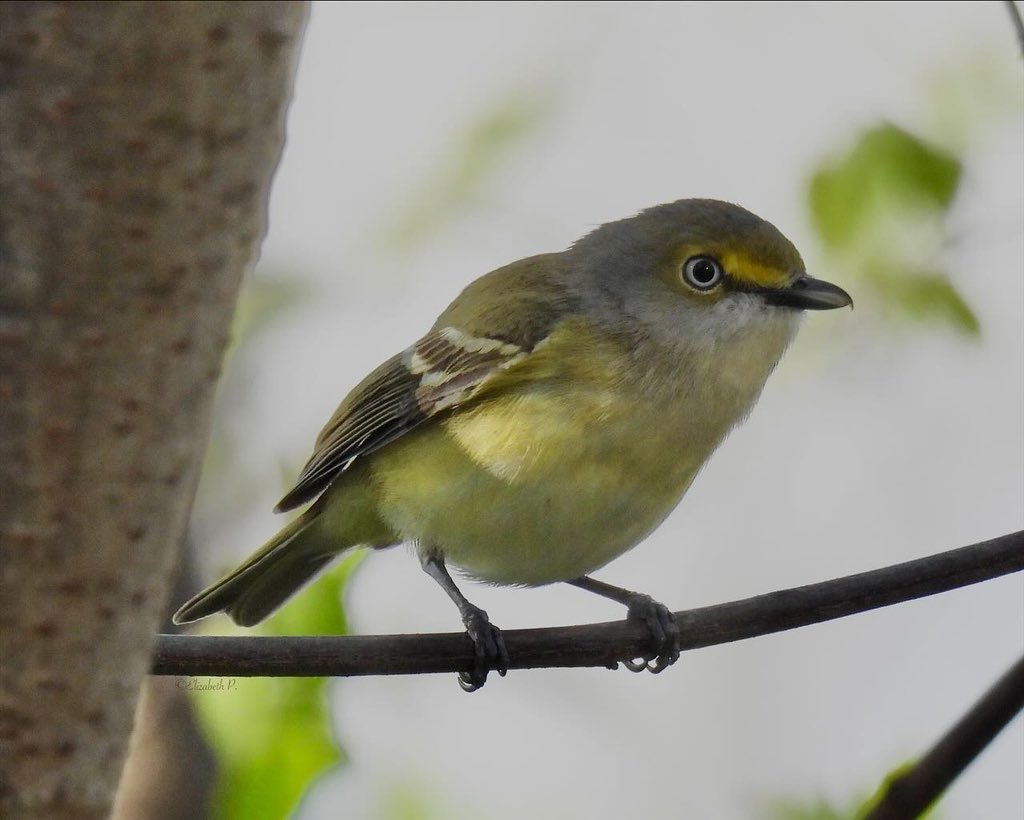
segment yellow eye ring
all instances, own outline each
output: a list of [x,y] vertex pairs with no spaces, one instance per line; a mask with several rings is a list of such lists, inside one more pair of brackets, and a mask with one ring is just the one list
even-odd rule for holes
[[724,272],[719,262],[710,256],[698,255],[689,258],[683,265],[681,271],[683,281],[690,287],[699,291],[709,291],[721,284],[724,278]]

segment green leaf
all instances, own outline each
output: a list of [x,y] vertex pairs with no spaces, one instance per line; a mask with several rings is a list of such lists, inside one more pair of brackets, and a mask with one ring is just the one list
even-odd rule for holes
[[[907,762],[888,773],[879,788],[868,797],[855,798],[843,807],[838,807],[819,797],[809,800],[779,800],[772,803],[769,815],[774,820],[856,820],[863,817],[878,804],[894,779],[898,777],[912,767],[913,762]],[[935,817],[935,804],[920,816],[920,820]]]
[[866,130],[844,156],[824,162],[811,176],[809,191],[811,214],[816,228],[828,247],[835,250],[851,247],[882,220],[901,210],[922,210],[944,215],[951,203],[959,185],[962,169],[958,159],[894,125],[885,123]]
[[[325,678],[197,678],[192,683],[223,686],[219,689],[195,689],[192,694],[197,716],[218,759],[218,781],[213,815],[220,820],[279,820],[291,814],[316,778],[345,758],[332,733]],[[322,634],[346,634],[348,625],[342,603],[343,591],[364,553],[355,551],[257,628],[244,632],[249,635]]]
[[980,335],[980,323],[976,315],[944,273],[910,274],[894,272],[873,277],[881,294],[917,320],[935,320],[944,322],[972,337]]
[[[872,795],[862,802],[855,816],[859,818],[864,816],[876,808],[892,784],[894,780],[902,776],[913,767],[914,761],[908,761],[889,772],[879,787]],[[918,816],[916,820],[927,820],[936,816],[936,807],[941,799],[941,795],[937,800]]]
[[862,287],[853,289],[859,293],[872,292],[887,306],[910,318],[945,325],[972,337],[980,333],[979,318],[945,272],[933,270],[934,260],[948,244],[947,215],[961,180],[962,164],[951,154],[892,124],[884,123],[867,128],[844,155],[822,162],[810,179],[807,193],[812,220],[833,264],[860,278]]

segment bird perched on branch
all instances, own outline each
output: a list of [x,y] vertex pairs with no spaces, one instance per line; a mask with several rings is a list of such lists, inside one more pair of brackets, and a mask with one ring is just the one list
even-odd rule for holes
[[663,669],[679,658],[678,631],[668,608],[649,597],[587,577],[648,536],[676,506],[698,472],[729,431],[749,413],[798,326],[802,312],[852,305],[844,289],[808,276],[798,251],[774,226],[736,205],[708,199],[687,199],[646,209],[636,216],[600,226],[563,252],[529,256],[471,282],[420,340],[376,369],[346,397],[320,434],[312,456],[277,511],[310,505],[241,566],[182,606],[173,619],[180,624],[223,611],[244,627],[260,622],[343,551],[360,545],[377,548],[413,541],[423,567],[455,602],[476,652],[474,666],[459,675],[463,689],[479,689],[491,668],[504,674],[509,661],[500,630],[464,596],[447,571],[448,564],[489,583],[528,586],[565,582],[620,602],[651,631],[651,653],[633,668]]

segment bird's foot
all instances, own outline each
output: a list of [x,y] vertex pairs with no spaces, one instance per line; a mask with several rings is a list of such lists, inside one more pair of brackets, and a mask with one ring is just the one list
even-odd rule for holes
[[628,611],[627,620],[643,623],[651,635],[652,645],[652,652],[644,657],[622,662],[630,671],[637,672],[647,670],[655,674],[660,673],[677,661],[680,656],[680,631],[673,614],[666,606],[656,601],[648,595],[640,593],[633,593],[627,602]]
[[470,605],[463,610],[462,619],[474,647],[474,665],[472,670],[459,673],[459,684],[464,691],[470,692],[478,690],[485,684],[489,671],[493,669],[503,676],[508,672],[509,658],[501,631],[490,622],[487,613],[478,607]]

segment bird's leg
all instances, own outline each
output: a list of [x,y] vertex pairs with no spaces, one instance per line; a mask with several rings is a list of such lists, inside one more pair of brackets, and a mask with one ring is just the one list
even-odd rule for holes
[[679,643],[680,633],[673,614],[666,606],[656,601],[648,595],[631,591],[584,576],[567,582],[572,585],[623,604],[628,608],[627,620],[642,622],[647,628],[652,638],[653,652],[643,659],[624,661],[624,665],[632,671],[637,672],[646,669],[654,673],[659,673],[678,660],[680,653]]
[[459,685],[467,692],[475,691],[483,686],[486,681],[489,670],[493,667],[503,677],[507,672],[509,659],[501,631],[490,622],[486,612],[468,601],[458,588],[448,572],[442,557],[434,554],[421,555],[421,563],[425,572],[441,586],[458,608],[468,634],[474,645],[475,661],[473,670],[459,673]]

